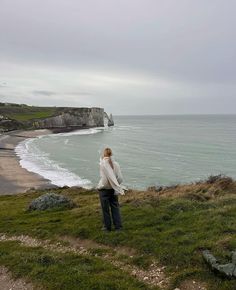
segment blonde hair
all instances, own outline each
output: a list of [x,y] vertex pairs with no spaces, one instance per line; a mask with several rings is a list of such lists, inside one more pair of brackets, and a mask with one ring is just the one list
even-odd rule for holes
[[109,163],[113,170],[114,167],[112,162],[111,157],[113,154],[111,148],[107,148],[109,147],[105,148],[103,153],[103,157],[109,157]]
[[103,157],[111,157],[112,156],[112,152],[111,148],[105,148],[103,153]]

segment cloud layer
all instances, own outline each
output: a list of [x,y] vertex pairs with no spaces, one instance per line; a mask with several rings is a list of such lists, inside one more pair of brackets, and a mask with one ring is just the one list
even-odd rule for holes
[[37,0],[2,0],[0,14],[0,99],[4,101],[41,105],[72,106],[101,106],[116,114],[160,114],[203,113],[236,113],[236,45],[235,18],[236,4],[235,0],[177,0],[118,0],[86,0],[49,0],[44,2]]

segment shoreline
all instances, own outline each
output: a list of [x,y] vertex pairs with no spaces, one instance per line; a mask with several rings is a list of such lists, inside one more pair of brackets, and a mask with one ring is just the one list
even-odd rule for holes
[[20,130],[7,132],[0,135],[0,195],[14,195],[20,193],[24,193],[31,189],[44,189],[57,187],[48,180],[36,173],[31,172],[26,169],[21,167],[19,157],[16,155],[15,148],[18,144],[28,138],[35,138],[39,136],[46,135],[54,133],[54,130],[43,129],[41,130]]

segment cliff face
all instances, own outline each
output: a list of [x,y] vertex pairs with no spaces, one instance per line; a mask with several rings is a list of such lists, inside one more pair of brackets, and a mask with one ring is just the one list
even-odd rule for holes
[[98,107],[90,108],[52,107],[42,107],[14,104],[0,103],[0,132],[2,132],[20,129],[50,129],[56,132],[65,131],[69,131],[75,129],[97,127],[104,127],[104,118],[108,120],[108,126],[113,126],[114,124],[112,116],[109,117],[103,108],[96,108]]
[[58,128],[71,128],[76,127],[80,128],[93,127],[104,127],[104,109],[100,108],[60,108],[56,116],[54,116],[47,118],[34,120],[32,124],[34,129],[40,129],[45,128],[49,129]]

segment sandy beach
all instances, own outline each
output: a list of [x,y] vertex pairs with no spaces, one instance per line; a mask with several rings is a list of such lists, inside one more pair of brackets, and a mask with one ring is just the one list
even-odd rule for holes
[[39,175],[28,171],[20,166],[19,159],[14,150],[17,144],[27,138],[33,138],[38,136],[53,133],[49,130],[33,130],[31,131],[16,131],[8,132],[4,134],[0,135],[0,195],[8,194],[12,195],[13,194],[22,193],[32,188],[45,188],[54,187],[50,182]]

